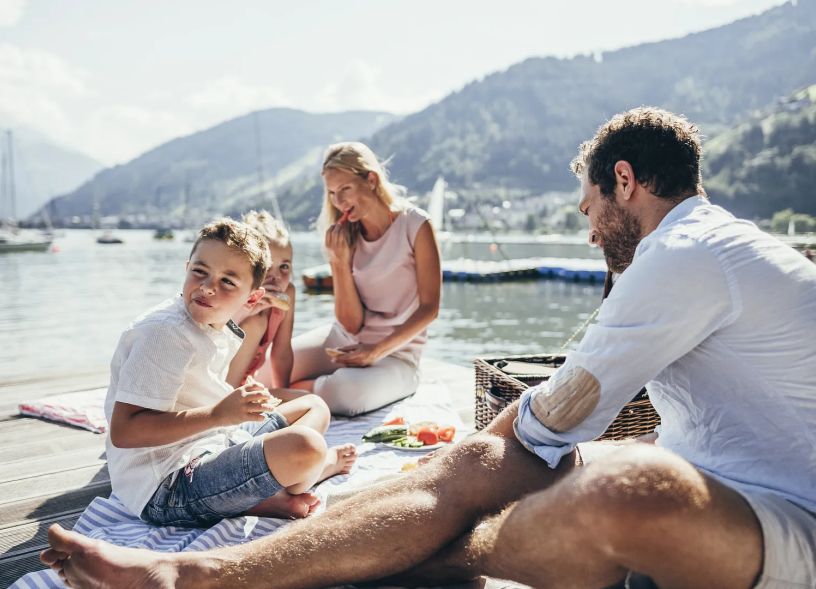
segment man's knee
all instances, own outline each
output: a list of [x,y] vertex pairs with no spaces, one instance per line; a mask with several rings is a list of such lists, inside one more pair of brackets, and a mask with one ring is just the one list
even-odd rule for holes
[[686,517],[704,510],[712,501],[706,478],[689,463],[671,452],[647,444],[637,444],[612,453],[605,459],[589,465],[578,474],[572,488],[583,519],[599,533],[608,532],[610,540],[622,532],[628,533],[680,517]]
[[495,469],[504,455],[505,443],[507,441],[498,436],[480,434],[466,439],[452,448],[451,454],[451,458],[455,460],[460,464],[466,467],[473,466],[477,466],[482,468]]
[[501,468],[506,452],[506,440],[498,436],[480,434],[471,437],[457,444],[444,454],[440,460],[434,462],[434,468],[439,469],[441,476],[440,485],[454,486],[463,485],[468,488],[468,496],[478,496],[482,487],[491,487],[495,485],[512,485],[512,482],[499,480],[496,475]]

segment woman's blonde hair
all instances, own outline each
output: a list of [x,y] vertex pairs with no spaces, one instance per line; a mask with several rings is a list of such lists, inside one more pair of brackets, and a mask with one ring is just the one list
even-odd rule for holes
[[252,210],[242,215],[242,221],[256,230],[269,242],[281,247],[285,247],[290,245],[290,235],[283,223],[268,212],[264,210],[258,211]]
[[[392,211],[403,210],[407,204],[404,198],[404,188],[390,182],[387,175],[386,162],[381,162],[368,146],[360,142],[341,142],[329,146],[325,153],[321,172],[331,169],[343,170],[354,174],[367,181],[371,172],[375,173],[378,182],[373,189],[374,194]],[[322,238],[326,230],[341,217],[342,213],[333,206],[327,189],[324,193],[323,207],[317,222],[317,229]],[[351,244],[355,242],[360,230],[358,222],[347,223],[349,233],[348,237]]]

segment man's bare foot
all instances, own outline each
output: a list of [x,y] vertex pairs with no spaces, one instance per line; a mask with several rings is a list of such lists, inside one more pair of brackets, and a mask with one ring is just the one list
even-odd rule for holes
[[310,492],[306,492],[294,495],[283,490],[255,506],[246,512],[247,515],[251,515],[263,517],[279,517],[293,519],[298,519],[307,517],[318,507],[320,500],[317,496]]
[[325,467],[318,481],[322,481],[332,476],[340,474],[348,474],[357,457],[357,450],[355,444],[344,444],[342,445],[330,447],[327,452]]
[[[49,528],[48,535],[50,547],[40,554],[41,561],[55,571],[68,586],[74,588],[86,587],[120,589],[129,588],[174,588],[181,577],[180,573],[181,563],[179,556],[150,551],[119,547],[108,543],[90,539],[80,534],[65,530],[56,523]],[[185,568],[185,580],[195,582],[189,575],[197,576],[188,564]],[[191,560],[189,556],[182,557]]]

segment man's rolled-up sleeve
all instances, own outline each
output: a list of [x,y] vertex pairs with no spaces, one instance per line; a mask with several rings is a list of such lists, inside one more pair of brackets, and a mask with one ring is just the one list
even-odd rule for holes
[[518,415],[514,425],[516,436],[523,445],[555,468],[562,457],[571,452],[577,443],[597,438],[606,430],[621,410],[643,386],[673,362],[697,346],[717,329],[733,321],[740,309],[736,288],[713,253],[703,244],[690,239],[674,237],[669,245],[662,242],[644,244],[632,265],[620,276],[609,298],[604,301],[596,323],[590,327],[576,351],[570,353],[565,363],[550,380],[526,391],[521,397]]

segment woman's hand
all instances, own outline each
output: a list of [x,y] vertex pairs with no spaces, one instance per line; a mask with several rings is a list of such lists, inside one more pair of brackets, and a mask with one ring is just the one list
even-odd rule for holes
[[328,228],[325,235],[325,247],[329,255],[331,264],[340,264],[350,266],[352,258],[352,249],[349,243],[349,237],[347,224],[343,223],[335,223]]
[[368,344],[357,344],[350,346],[346,346],[338,349],[344,353],[333,358],[332,361],[338,363],[348,366],[357,367],[363,367],[372,365],[381,358],[381,354],[374,345]]

